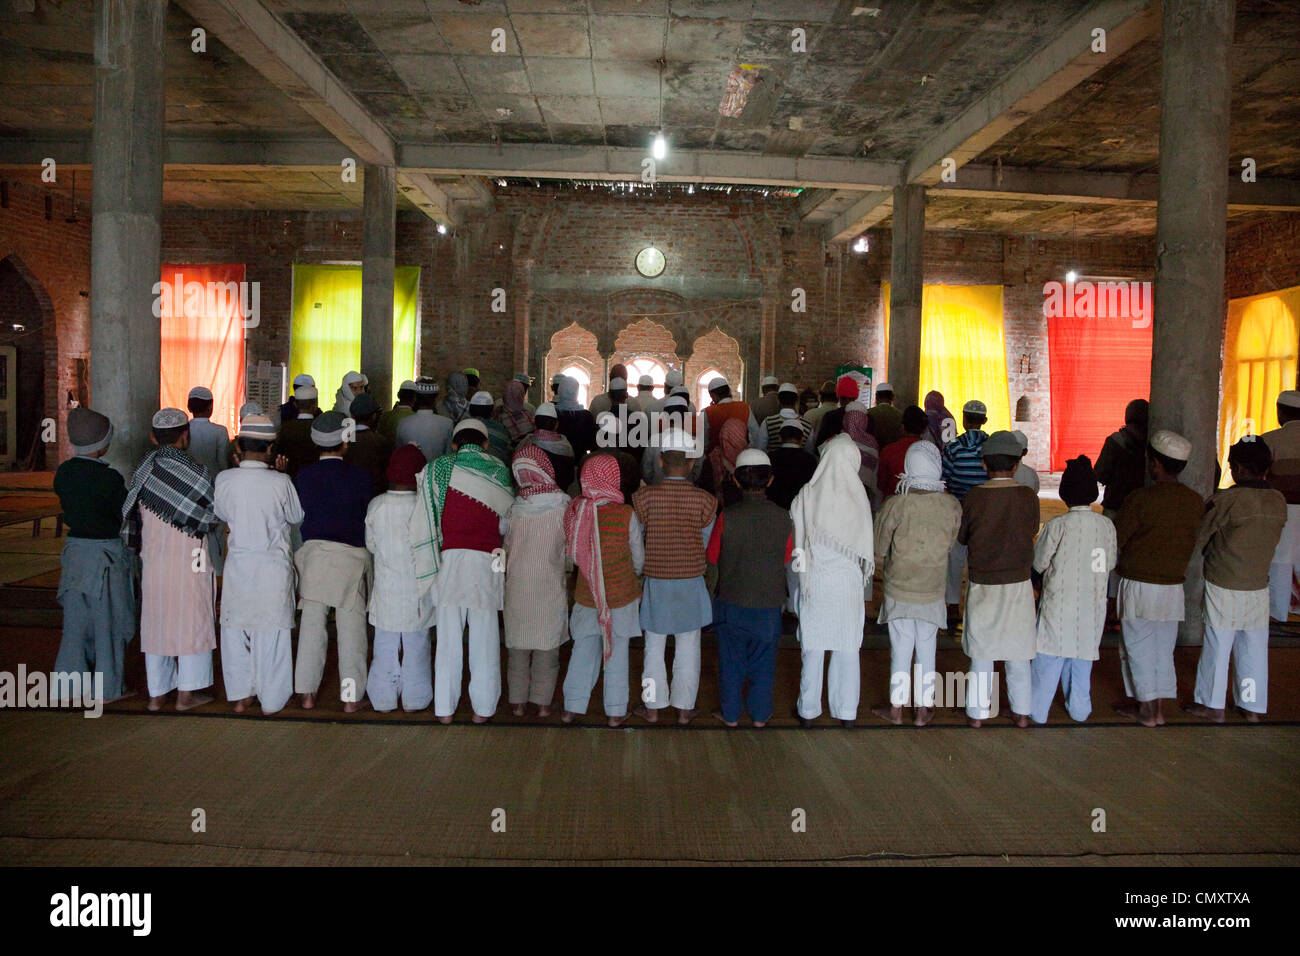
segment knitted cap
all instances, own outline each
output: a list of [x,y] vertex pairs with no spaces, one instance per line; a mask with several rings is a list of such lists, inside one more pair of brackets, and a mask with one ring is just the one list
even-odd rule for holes
[[111,441],[113,430],[110,420],[105,416],[85,407],[70,409],[67,416],[67,427],[69,440],[76,454],[91,454],[108,446]]
[[418,444],[407,444],[396,449],[391,456],[386,472],[386,478],[391,484],[400,485],[413,485],[417,483],[417,478],[427,463],[426,459]]
[[344,440],[343,435],[345,427],[345,417],[340,412],[330,411],[317,417],[313,422],[311,428],[311,438],[313,443],[319,447],[328,449],[338,447]]

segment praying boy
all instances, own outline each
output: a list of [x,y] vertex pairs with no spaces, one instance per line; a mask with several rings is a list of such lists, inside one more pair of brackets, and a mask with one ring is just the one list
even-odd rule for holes
[[223,680],[228,699],[236,702],[234,710],[242,714],[256,697],[264,714],[279,712],[289,700],[293,689],[292,631],[295,608],[291,529],[305,517],[292,481],[283,471],[287,459],[271,455],[278,430],[264,414],[242,417],[236,439],[238,467],[223,471],[215,481],[214,512],[229,528],[220,617]]
[[1270,487],[1265,479],[1273,459],[1269,445],[1259,437],[1248,435],[1230,448],[1229,463],[1234,485],[1213,495],[1196,543],[1204,552],[1204,639],[1198,664],[1193,703],[1185,706],[1187,712],[1217,723],[1224,722],[1230,658],[1236,673],[1233,687],[1235,708],[1250,722],[1257,722],[1267,710],[1270,564],[1288,518],[1287,501],[1283,493]]
[[996,431],[979,446],[988,481],[969,489],[962,502],[962,523],[956,540],[967,550],[967,578],[966,603],[962,631],[962,647],[971,660],[967,689],[967,715],[970,726],[979,727],[991,716],[995,694],[994,663],[1003,661],[1012,721],[1019,727],[1028,727],[1031,699],[1031,659],[1035,656],[1036,626],[1031,572],[1034,554],[1034,537],[1039,525],[1039,506],[1036,494],[1013,478],[1020,456],[1020,445],[1010,431]]
[[712,615],[718,638],[720,712],[716,715],[729,727],[737,727],[742,710],[746,709],[755,728],[764,727],[772,715],[776,649],[781,633],[781,611],[787,600],[786,567],[792,552],[792,522],[788,511],[765,497],[773,478],[768,454],[758,449],[745,449],[738,457],[732,479],[742,490],[743,498],[723,511],[714,522],[707,550],[708,561],[718,568],[718,587]]
[[1198,493],[1177,480],[1191,454],[1191,444],[1185,437],[1164,429],[1149,436],[1148,471],[1154,483],[1128,493],[1116,518],[1118,593],[1117,606],[1122,628],[1120,659],[1126,693],[1135,700],[1117,706],[1116,711],[1149,727],[1163,725],[1162,698],[1176,698],[1176,678],[1173,659],[1179,624],[1185,617],[1184,580],[1206,506]]
[[294,479],[305,517],[301,529],[303,544],[294,557],[298,572],[301,616],[295,675],[295,692],[301,695],[304,709],[313,709],[324,670],[328,639],[326,620],[328,610],[333,607],[338,642],[340,695],[346,713],[357,712],[363,705],[367,673],[367,645],[366,614],[370,574],[370,557],[365,545],[365,519],[371,495],[371,479],[364,470],[343,460],[350,444],[344,440],[345,418],[341,413],[332,411],[322,414],[312,422],[311,437],[320,450],[319,460],[303,468]]

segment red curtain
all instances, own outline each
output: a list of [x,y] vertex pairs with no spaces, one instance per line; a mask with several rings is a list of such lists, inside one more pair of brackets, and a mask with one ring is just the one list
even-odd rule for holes
[[1124,425],[1124,408],[1130,400],[1149,397],[1152,344],[1152,328],[1149,320],[1144,328],[1134,328],[1132,318],[1048,318],[1051,415],[1051,471],[1063,471],[1067,460],[1082,454],[1095,463],[1107,435]]
[[186,409],[189,389],[200,385],[208,387],[214,395],[213,423],[224,425],[233,436],[236,429],[238,410],[245,400],[244,321],[240,295],[245,277],[244,264],[201,265],[189,264],[180,265],[164,264],[161,271],[161,362],[160,389],[162,406]]

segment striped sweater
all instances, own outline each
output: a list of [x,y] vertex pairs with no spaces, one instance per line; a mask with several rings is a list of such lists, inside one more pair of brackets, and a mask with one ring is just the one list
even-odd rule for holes
[[645,530],[645,561],[643,572],[647,577],[666,579],[681,579],[703,576],[706,566],[703,532],[714,521],[717,500],[713,496],[683,479],[665,478],[660,484],[642,487],[633,495],[632,504]]
[[942,477],[948,492],[961,501],[968,491],[989,479],[982,462],[982,445],[989,436],[981,430],[971,428],[943,447]]

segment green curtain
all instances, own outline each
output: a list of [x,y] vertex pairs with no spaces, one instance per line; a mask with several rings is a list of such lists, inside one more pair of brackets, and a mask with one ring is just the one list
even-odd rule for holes
[[[360,266],[295,264],[293,268],[293,297],[290,350],[290,378],[302,373],[311,374],[317,383],[322,409],[333,407],[334,395],[347,371],[360,369],[362,270]],[[390,405],[401,382],[415,376],[418,328],[419,266],[405,266],[394,269],[394,313],[393,394],[386,399]]]

